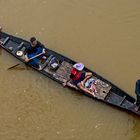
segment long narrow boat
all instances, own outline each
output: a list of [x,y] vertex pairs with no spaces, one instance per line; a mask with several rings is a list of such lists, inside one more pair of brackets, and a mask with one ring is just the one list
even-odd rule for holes
[[[89,70],[88,68],[84,68],[84,71],[87,72],[91,72],[93,73],[93,77],[95,81],[94,85],[95,85],[97,91],[96,96],[94,96],[79,89],[76,90],[80,92],[83,94],[92,98],[103,102],[110,105],[120,108],[124,110],[135,114],[140,115],[140,111],[136,111],[135,106],[136,100],[125,92],[116,86],[112,83],[102,77],[93,71]],[[44,69],[40,71],[30,65],[28,65],[38,71],[44,75],[61,84],[62,86],[62,83],[69,79],[71,69],[72,69],[73,64],[77,63],[76,62],[64,56],[49,49],[44,46],[44,49],[45,47],[47,53],[46,54],[47,59],[46,61],[50,60],[52,57],[53,56],[57,59],[58,65],[57,69],[52,69],[48,63],[44,62],[42,62],[44,66]],[[0,45],[1,47],[18,59],[23,62],[24,62],[24,56],[21,56],[17,55],[18,50],[19,51],[23,51],[24,52],[26,48],[30,46],[30,43],[27,41],[17,37],[15,37],[6,33],[2,32],[0,32],[0,40],[2,45]],[[71,87],[70,87],[68,88],[75,89]]]

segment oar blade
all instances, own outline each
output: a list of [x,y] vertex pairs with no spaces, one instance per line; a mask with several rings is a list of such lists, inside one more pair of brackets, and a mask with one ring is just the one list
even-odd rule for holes
[[13,66],[8,68],[8,70],[13,69],[13,68],[18,66],[19,65],[21,64],[19,63]]

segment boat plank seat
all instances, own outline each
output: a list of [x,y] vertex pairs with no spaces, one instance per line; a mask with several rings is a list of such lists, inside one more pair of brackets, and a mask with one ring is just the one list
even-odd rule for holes
[[11,37],[6,37],[3,42],[2,45],[5,45],[10,38]]
[[133,107],[135,105],[133,103],[125,99],[123,102],[123,104],[121,106],[128,109],[129,108]]
[[17,48],[19,50],[24,44],[24,42],[21,42]]
[[126,99],[126,96],[125,95],[122,99],[122,102],[121,100],[120,104],[121,106]]
[[15,54],[16,54],[17,51],[21,49],[24,44],[24,42],[22,42],[16,47],[18,48],[16,48],[11,52]]
[[110,103],[114,103],[115,105],[119,105],[120,103],[121,101],[122,103],[122,97],[118,95],[113,92],[110,92],[108,97],[107,95],[107,98],[105,98],[106,101]]
[[5,37],[7,38],[0,38],[0,43],[1,45],[5,45],[9,39],[9,37]]

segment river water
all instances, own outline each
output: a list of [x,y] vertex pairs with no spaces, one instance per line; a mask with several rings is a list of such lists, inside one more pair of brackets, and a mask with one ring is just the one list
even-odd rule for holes
[[[121,88],[133,96],[135,96],[134,90],[135,86],[135,82],[140,76],[139,54],[140,50],[139,43],[140,45],[140,0],[134,0],[64,0],[0,0],[0,24],[5,32],[9,33],[28,40],[32,36],[36,36],[41,42],[49,47],[49,48],[61,53],[73,59],[84,63],[86,66],[95,71]],[[140,119],[137,117],[117,109],[96,101],[84,96],[80,95],[73,91],[64,88],[58,84],[31,69],[26,69],[24,65],[20,66],[16,69],[9,71],[7,69],[8,67],[17,63],[18,61],[4,51],[0,49],[0,140],[103,140],[140,140]]]

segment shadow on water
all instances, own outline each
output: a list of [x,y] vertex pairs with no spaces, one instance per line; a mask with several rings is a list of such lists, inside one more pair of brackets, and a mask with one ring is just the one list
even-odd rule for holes
[[133,134],[133,138],[132,136],[131,140],[139,140],[140,138],[140,134],[138,130],[140,130],[140,118],[136,118],[138,119],[134,119],[133,122],[133,129],[132,127]]
[[2,48],[0,48],[0,55],[2,55]]
[[27,71],[32,70],[30,67],[24,66],[19,66],[12,69],[8,69],[7,67],[7,70],[11,71],[14,70],[18,70],[20,71],[25,70],[29,70]]

